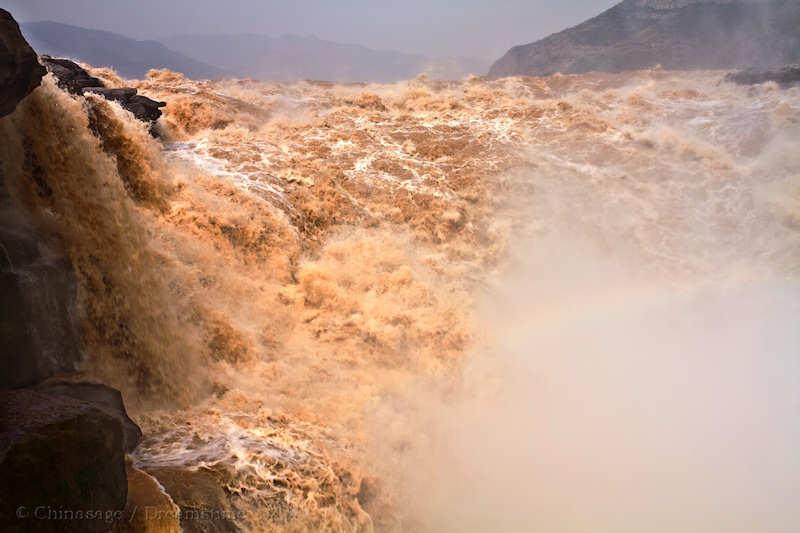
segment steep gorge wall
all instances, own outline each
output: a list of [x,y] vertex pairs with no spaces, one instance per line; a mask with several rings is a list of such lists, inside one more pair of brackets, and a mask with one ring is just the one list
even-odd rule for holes
[[[14,199],[4,177],[0,176],[0,244],[2,256],[0,263],[0,292],[2,300],[0,311],[0,332],[3,338],[0,360],[3,370],[0,379],[0,388],[17,387],[30,385],[56,373],[73,370],[81,355],[78,330],[74,309],[76,289],[72,267],[57,239],[45,228],[36,226],[29,215]],[[8,12],[0,9],[0,117],[11,114],[19,103],[39,85],[46,71],[39,63],[36,54],[23,38],[17,24]],[[38,162],[31,158],[26,163],[31,169],[34,180],[37,175]],[[40,187],[39,194],[46,195],[52,193],[45,187]]]
[[[125,454],[133,451],[141,438],[141,431],[127,415],[119,391],[99,383],[85,381],[78,376],[54,377],[75,372],[82,358],[75,269],[55,225],[29,210],[24,199],[28,186],[43,203],[54,194],[54,184],[44,181],[43,157],[49,150],[37,153],[30,147],[46,137],[40,128],[23,133],[18,152],[12,155],[7,139],[0,141],[0,282],[0,466],[0,531],[106,531],[122,516],[128,495]],[[43,83],[44,70],[10,14],[0,8],[0,133],[20,133],[15,121],[22,109],[40,94],[31,94]],[[24,180],[11,176],[21,170]],[[52,139],[51,149],[63,139]],[[52,80],[44,81],[54,89]]]

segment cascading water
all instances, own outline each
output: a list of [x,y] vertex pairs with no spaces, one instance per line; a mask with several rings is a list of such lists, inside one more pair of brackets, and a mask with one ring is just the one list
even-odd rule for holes
[[[48,80],[0,126],[2,168],[14,194],[43,223],[59,228],[77,271],[87,359],[84,370],[119,387],[146,435],[134,462],[165,485],[199,478],[220,488],[238,526],[254,530],[451,530],[640,531],[733,530],[762,523],[764,531],[788,531],[797,522],[797,407],[800,199],[800,92],[766,85],[749,89],[719,83],[720,72],[638,73],[443,83],[420,79],[392,85],[348,86],[309,83],[199,82],[156,70],[136,84],[144,94],[167,101],[160,142],[114,103],[69,97]],[[114,73],[97,71],[113,85]]]

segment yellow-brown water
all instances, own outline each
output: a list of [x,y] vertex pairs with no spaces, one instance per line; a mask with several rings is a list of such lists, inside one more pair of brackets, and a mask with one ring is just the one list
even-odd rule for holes
[[[238,525],[249,530],[445,530],[642,531],[645,503],[620,520],[593,488],[588,508],[574,486],[603,485],[581,461],[593,452],[560,455],[552,451],[575,439],[593,438],[608,451],[620,444],[587,431],[600,422],[571,407],[615,397],[644,368],[620,363],[617,354],[646,351],[651,331],[654,375],[673,376],[672,356],[714,344],[702,333],[665,325],[697,308],[697,301],[724,302],[697,319],[709,324],[754,291],[779,324],[763,362],[777,373],[796,371],[800,242],[799,179],[800,92],[767,85],[749,89],[720,83],[721,72],[639,73],[443,83],[419,79],[391,85],[346,86],[323,83],[197,82],[165,70],[133,82],[143,94],[167,101],[158,141],[121,109],[98,98],[75,99],[58,90],[50,78],[0,126],[0,153],[15,195],[62,237],[77,269],[87,359],[84,370],[120,388],[146,436],[134,459],[142,470],[177,469],[211,471],[238,510]],[[533,394],[542,375],[558,375],[561,390],[584,390],[549,402]],[[571,422],[550,434],[536,420],[507,414],[534,412],[538,402],[554,406],[548,416]],[[590,374],[574,368],[595,343],[609,346]],[[785,443],[797,443],[797,418],[781,412]],[[597,458],[618,471],[629,471],[617,451]],[[797,465],[780,462],[790,486],[799,480]],[[695,525],[689,519],[649,530],[675,531]],[[637,490],[611,484],[608,493],[623,499]],[[780,486],[781,510],[796,503]],[[122,83],[112,71],[95,70],[113,85]],[[629,412],[629,427],[648,418]],[[753,323],[749,306],[737,325]],[[615,421],[605,426],[624,433],[626,423]],[[618,369],[613,380],[601,378],[608,367]],[[743,359],[763,348],[757,341]],[[697,367],[704,377],[712,362]],[[533,445],[549,438],[552,448]],[[513,470],[531,477],[522,483]]]

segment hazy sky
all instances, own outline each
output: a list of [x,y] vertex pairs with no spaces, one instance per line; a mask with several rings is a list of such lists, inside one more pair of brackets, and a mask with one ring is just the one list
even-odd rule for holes
[[290,33],[316,36],[323,39],[435,56],[450,55],[496,58],[513,45],[526,43],[580,22],[615,4],[615,0],[315,0],[0,0],[0,6],[9,10],[20,21],[50,20],[86,27],[111,31],[140,39],[151,39],[183,33],[258,33],[272,35]]

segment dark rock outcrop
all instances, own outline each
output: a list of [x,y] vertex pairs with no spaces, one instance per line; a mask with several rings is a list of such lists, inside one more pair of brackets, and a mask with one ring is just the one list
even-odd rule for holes
[[725,69],[759,67],[767,70],[800,60],[800,0],[770,0],[766,1],[744,0],[625,0],[596,17],[534,43],[513,47],[490,68],[489,76],[570,74],[592,71],[608,71],[612,72],[661,66],[666,69]]
[[0,392],[0,477],[4,485],[0,493],[0,531],[108,531],[124,509],[127,496],[127,485],[123,447],[123,429],[120,421],[95,405],[60,394],[53,394],[27,389]]
[[41,59],[48,71],[52,73],[57,79],[60,87],[76,95],[84,95],[88,93],[98,94],[109,100],[118,102],[123,108],[131,112],[139,120],[153,124],[162,114],[160,108],[165,106],[166,102],[159,102],[138,94],[137,88],[106,88],[101,80],[92,76],[84,69],[74,62],[66,59],[59,59],[44,55]]
[[10,114],[16,107],[17,103],[38,86],[45,71],[37,60],[36,54],[24,39],[16,22],[7,11],[0,9],[0,117]]
[[116,88],[112,89],[99,87],[84,88],[84,94],[91,93],[98,94],[109,100],[119,102],[122,107],[132,113],[138,120],[152,124],[162,115],[160,108],[166,106],[165,102],[156,101],[144,96],[137,94],[136,88]]
[[62,88],[75,95],[82,95],[85,88],[96,87],[104,87],[103,82],[99,79],[92,76],[84,69],[71,60],[65,59],[54,58],[47,55],[42,55],[41,60],[47,70],[53,74],[57,80],[57,84]]
[[767,82],[774,82],[783,87],[787,87],[795,85],[800,85],[800,64],[790,65],[780,69],[764,71],[752,70],[747,70],[726,75],[725,80],[726,81],[743,85],[750,85],[759,84]]
[[142,440],[142,432],[138,425],[127,415],[121,393],[117,390],[99,383],[84,381],[77,381],[66,378],[52,378],[36,386],[37,391],[51,395],[61,395],[89,403],[106,414],[118,420],[123,431],[123,450],[127,453],[131,453]]

